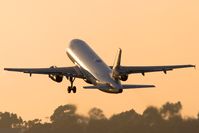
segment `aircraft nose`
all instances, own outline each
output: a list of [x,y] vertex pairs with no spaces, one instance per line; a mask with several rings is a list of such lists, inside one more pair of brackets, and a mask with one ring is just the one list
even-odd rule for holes
[[74,39],[70,41],[68,48],[72,50],[76,50],[74,49],[85,47],[87,44],[82,40],[78,39]]
[[71,40],[70,44],[78,44],[85,43],[83,40],[79,39],[74,39],[72,40]]

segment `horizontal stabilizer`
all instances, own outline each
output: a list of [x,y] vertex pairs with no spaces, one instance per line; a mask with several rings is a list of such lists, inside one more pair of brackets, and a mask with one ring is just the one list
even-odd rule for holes
[[84,89],[110,89],[112,87],[105,85],[100,85],[96,86],[83,86]]
[[[122,85],[123,88],[121,89],[130,89],[143,88],[147,88],[156,87],[153,85]],[[99,85],[97,86],[85,86],[82,88],[87,89],[111,89],[111,87],[107,85]]]
[[147,88],[156,87],[153,85],[122,85],[123,87],[123,89],[129,89],[142,88]]

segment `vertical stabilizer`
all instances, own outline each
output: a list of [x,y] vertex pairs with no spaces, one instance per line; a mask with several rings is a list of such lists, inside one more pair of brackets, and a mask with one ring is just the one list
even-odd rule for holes
[[121,62],[121,58],[122,50],[119,48],[116,56],[115,59],[112,70],[112,77],[117,78],[119,76],[117,71],[120,67]]

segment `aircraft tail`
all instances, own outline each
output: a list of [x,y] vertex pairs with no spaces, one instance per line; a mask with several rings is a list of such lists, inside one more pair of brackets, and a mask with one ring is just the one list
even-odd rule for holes
[[117,71],[120,67],[121,61],[121,57],[122,51],[119,47],[118,52],[115,58],[115,59],[112,70],[112,77],[117,78],[119,75],[118,71]]

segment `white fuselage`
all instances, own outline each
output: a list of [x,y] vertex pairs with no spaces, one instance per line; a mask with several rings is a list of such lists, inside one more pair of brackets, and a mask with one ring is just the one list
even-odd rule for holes
[[80,68],[88,80],[90,80],[92,84],[97,85],[102,85],[102,84],[110,86],[110,89],[104,91],[106,91],[112,93],[116,93],[121,91],[122,87],[120,81],[113,78],[112,77],[112,69],[93,51],[84,41],[77,39],[71,41],[68,48],[67,49],[67,54],[72,61]]

